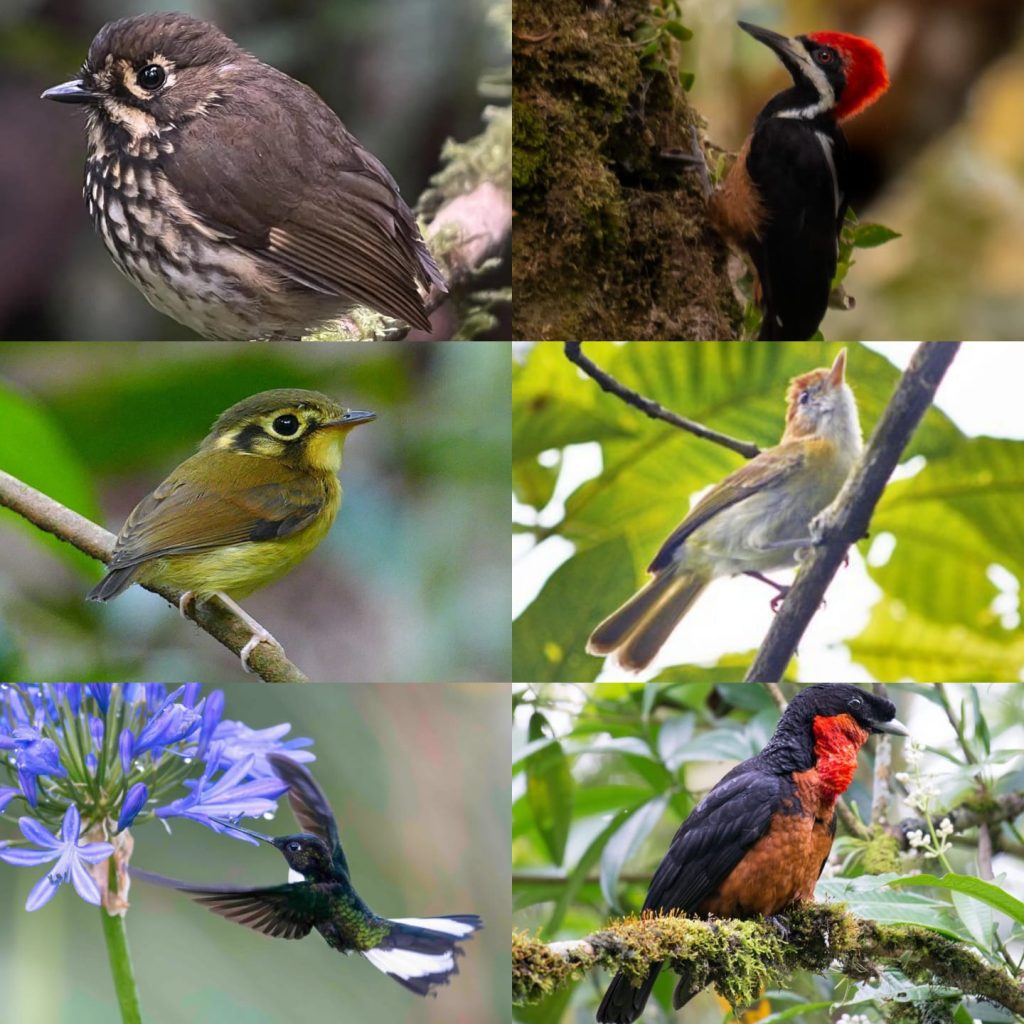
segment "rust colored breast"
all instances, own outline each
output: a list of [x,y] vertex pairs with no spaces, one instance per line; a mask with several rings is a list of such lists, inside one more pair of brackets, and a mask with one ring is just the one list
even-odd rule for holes
[[748,136],[723,182],[710,198],[709,206],[712,222],[722,236],[747,249],[751,241],[759,237],[766,214],[760,194],[747,172],[747,162],[752,136]]
[[806,772],[793,774],[796,787],[794,797],[775,814],[768,831],[748,852],[720,886],[716,893],[700,906],[700,913],[728,917],[775,914],[793,901],[813,899],[814,887],[831,849],[835,827],[835,800],[821,799],[816,768]]

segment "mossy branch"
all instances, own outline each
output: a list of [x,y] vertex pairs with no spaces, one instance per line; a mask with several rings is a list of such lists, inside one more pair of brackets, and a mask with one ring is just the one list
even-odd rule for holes
[[595,967],[624,971],[639,982],[652,964],[668,961],[674,971],[685,976],[693,990],[712,984],[735,1008],[755,1001],[766,988],[779,986],[794,970],[821,973],[833,966],[854,980],[870,980],[878,975],[881,965],[893,965],[914,983],[937,983],[995,1003],[1017,1014],[1024,1014],[1024,986],[1002,969],[984,963],[966,946],[915,925],[885,925],[853,916],[840,905],[809,904],[792,908],[781,918],[789,934],[785,941],[774,926],[761,920],[714,919],[707,921],[677,916],[632,917],[616,921],[605,929],[578,941],[544,944],[521,932],[513,934],[513,1003],[537,1003]]
[[[40,529],[55,536],[90,556],[105,563],[109,562],[113,550],[115,538],[113,534],[6,472],[0,471],[0,506],[6,506]],[[238,656],[252,635],[250,628],[229,609],[217,602],[210,601],[193,605],[192,619],[200,628]],[[267,643],[259,643],[251,653],[248,660],[249,667],[266,682],[309,682],[308,677],[296,666],[286,658],[280,648]],[[177,608],[183,592],[169,587],[145,586]]]

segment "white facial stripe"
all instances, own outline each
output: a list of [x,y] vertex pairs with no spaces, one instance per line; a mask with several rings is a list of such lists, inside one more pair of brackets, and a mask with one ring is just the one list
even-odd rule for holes
[[437,955],[433,955],[398,949],[374,949],[363,952],[364,957],[380,971],[403,979],[418,978],[426,976],[451,973],[455,967],[454,955],[451,951]]
[[788,50],[792,57],[801,63],[808,78],[814,86],[819,96],[818,102],[804,108],[795,108],[779,112],[773,116],[788,118],[811,119],[833,108],[836,102],[834,91],[823,69],[814,62],[810,55],[799,45]]
[[389,919],[397,923],[404,924],[450,935],[461,937],[472,934],[476,929],[475,925],[443,918],[402,918],[398,919]]
[[837,172],[834,159],[833,148],[833,140],[827,135],[819,130],[815,132],[823,150],[829,170],[832,183],[835,213],[838,218],[841,201]]

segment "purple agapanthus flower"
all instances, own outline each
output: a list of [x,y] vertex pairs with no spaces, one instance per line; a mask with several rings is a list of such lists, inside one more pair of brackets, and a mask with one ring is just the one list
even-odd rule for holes
[[221,758],[224,763],[233,764],[254,754],[255,758],[252,769],[252,775],[276,777],[266,757],[271,753],[282,753],[299,763],[314,761],[316,756],[311,752],[300,748],[311,746],[314,740],[304,737],[298,737],[287,740],[282,739],[291,730],[291,724],[284,723],[256,731],[240,721],[222,720],[213,732],[213,741],[221,747]]
[[100,893],[85,864],[98,864],[110,857],[114,851],[113,845],[105,842],[79,844],[81,821],[77,807],[72,803],[66,810],[59,835],[54,837],[34,819],[26,816],[19,819],[19,827],[24,837],[40,849],[16,848],[0,848],[0,860],[12,865],[27,867],[38,866],[57,860],[56,864],[33,887],[26,902],[26,911],[36,911],[52,899],[60,885],[70,881],[81,898],[98,906],[101,901]]
[[143,783],[134,783],[126,793],[118,819],[116,832],[120,832],[130,826],[145,805],[149,795],[148,787]]
[[16,788],[0,786],[0,814],[4,811],[8,803],[16,796],[20,795],[20,791]]
[[232,766],[220,778],[212,779],[219,765],[218,751],[215,749],[201,777],[197,780],[184,782],[192,790],[188,795],[156,810],[156,815],[161,818],[184,817],[197,821],[214,830],[251,843],[256,841],[223,827],[217,819],[236,819],[242,817],[257,817],[273,813],[276,809],[276,799],[288,789],[287,785],[275,776],[245,780],[251,776],[256,757],[252,754]]

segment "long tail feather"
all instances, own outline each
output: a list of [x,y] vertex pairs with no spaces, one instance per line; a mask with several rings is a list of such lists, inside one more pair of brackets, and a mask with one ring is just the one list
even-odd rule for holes
[[688,572],[666,570],[658,575],[597,627],[591,635],[587,647],[588,653],[602,655],[615,652],[622,667],[635,671],[642,669],[650,662],[708,583],[708,577]]
[[639,1018],[648,1000],[661,968],[661,964],[653,966],[640,987],[635,987],[621,972],[616,975],[606,992],[597,1012],[596,1019],[600,1024],[629,1024]]
[[447,984],[452,976],[458,973],[457,958],[463,954],[460,942],[470,937],[484,925],[477,915],[452,915],[434,918],[391,919],[392,931],[377,947],[362,954],[369,962],[410,991],[425,996],[436,986]]

